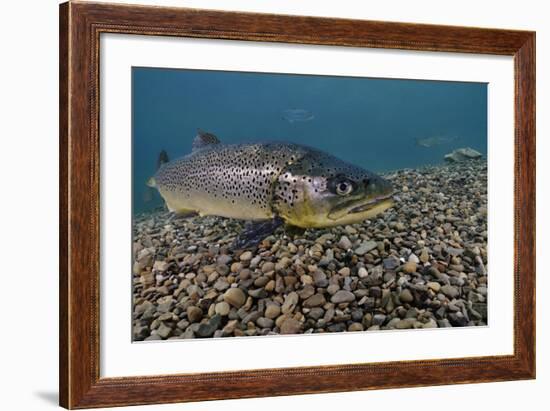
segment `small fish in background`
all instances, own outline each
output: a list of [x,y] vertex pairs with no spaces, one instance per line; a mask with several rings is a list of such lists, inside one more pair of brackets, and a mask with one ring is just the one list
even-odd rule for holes
[[292,109],[288,109],[283,111],[283,119],[292,124],[296,122],[307,122],[312,120],[316,117],[312,113],[304,109],[299,109],[296,108]]
[[458,140],[458,137],[436,136],[432,137],[424,138],[418,138],[414,141],[416,141],[416,145],[425,148],[429,148],[442,145],[449,144]]

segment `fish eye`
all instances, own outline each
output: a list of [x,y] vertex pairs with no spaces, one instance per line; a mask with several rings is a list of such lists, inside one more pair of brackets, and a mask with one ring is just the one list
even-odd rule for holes
[[340,196],[345,196],[353,192],[358,186],[356,182],[343,174],[339,174],[334,177],[328,178],[327,183],[327,187],[331,193],[336,194]]
[[336,193],[343,196],[349,194],[353,189],[353,187],[351,183],[347,181],[341,181],[337,183],[336,188]]

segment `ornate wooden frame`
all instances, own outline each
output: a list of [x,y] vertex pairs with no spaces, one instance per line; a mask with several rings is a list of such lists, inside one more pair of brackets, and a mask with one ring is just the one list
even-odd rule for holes
[[[535,378],[535,32],[290,16],[212,11],[191,9],[70,2],[60,5],[60,405],[69,408],[81,408],[221,399],[465,383],[526,379]],[[147,35],[265,41],[412,50],[493,54],[513,56],[515,64],[515,164],[514,355],[503,356],[312,367],[170,375],[150,377],[100,378],[99,369],[99,111],[99,58],[100,34],[107,32]]]

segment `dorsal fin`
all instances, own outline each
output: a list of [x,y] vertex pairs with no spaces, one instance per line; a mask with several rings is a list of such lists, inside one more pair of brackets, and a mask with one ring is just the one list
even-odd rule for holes
[[193,142],[192,147],[192,151],[195,151],[211,145],[219,144],[220,140],[213,134],[204,131],[198,128],[198,132]]

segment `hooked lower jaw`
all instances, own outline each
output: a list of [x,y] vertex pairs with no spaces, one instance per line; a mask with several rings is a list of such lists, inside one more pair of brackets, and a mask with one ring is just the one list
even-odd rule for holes
[[373,199],[371,199],[364,203],[360,205],[354,207],[348,210],[348,214],[358,213],[369,210],[384,202],[389,201],[392,205],[393,203],[393,198],[392,200],[393,193],[384,196],[380,196]]
[[393,193],[372,198],[359,204],[335,211],[328,214],[328,218],[333,221],[361,216],[361,219],[369,218],[391,207],[394,203],[392,197]]
[[317,216],[312,216],[308,218],[286,218],[287,222],[298,227],[309,228],[322,228],[331,227],[348,224],[355,224],[373,217],[392,207],[394,203],[391,195],[376,198],[351,207],[342,208],[331,213]]

